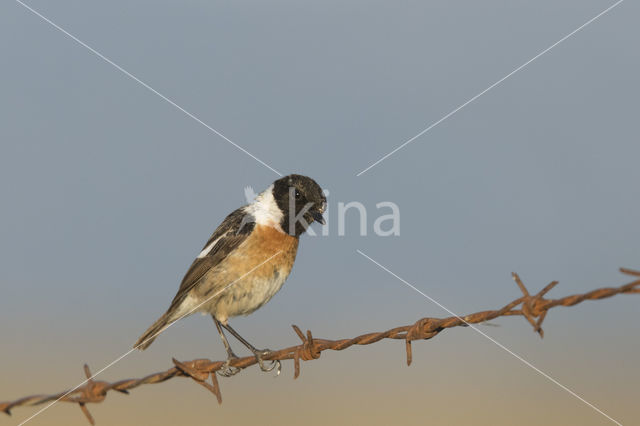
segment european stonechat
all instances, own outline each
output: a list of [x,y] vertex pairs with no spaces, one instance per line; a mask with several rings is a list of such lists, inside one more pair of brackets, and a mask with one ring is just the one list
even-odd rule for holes
[[196,312],[209,313],[213,319],[227,352],[228,357],[225,367],[219,372],[227,377],[240,371],[228,364],[235,356],[223,332],[223,327],[252,351],[263,371],[270,371],[277,366],[279,371],[281,362],[277,361],[268,366],[263,361],[270,351],[257,349],[238,334],[228,323],[229,318],[240,315],[248,315],[267,303],[283,285],[293,267],[300,237],[313,221],[325,224],[322,214],[326,208],[326,198],[320,186],[310,177],[293,174],[275,181],[251,203],[230,213],[213,233],[188,270],[168,310],[139,338],[133,347],[142,350],[147,348],[161,332],[178,319]]

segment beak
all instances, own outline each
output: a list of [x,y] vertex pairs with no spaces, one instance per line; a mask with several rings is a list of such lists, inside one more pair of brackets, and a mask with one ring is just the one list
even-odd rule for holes
[[323,225],[327,224],[326,223],[321,213],[316,211],[312,212],[311,211],[311,216],[312,216],[314,220],[322,224]]

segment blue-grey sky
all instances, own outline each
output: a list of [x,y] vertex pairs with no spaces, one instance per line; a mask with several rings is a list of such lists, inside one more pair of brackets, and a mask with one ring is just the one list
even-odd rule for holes
[[[274,168],[309,175],[329,190],[329,237],[303,237],[294,271],[280,293],[258,313],[231,322],[259,346],[280,347],[298,342],[289,324],[311,329],[317,337],[339,338],[414,322],[424,316],[447,316],[442,310],[355,252],[358,248],[460,315],[498,307],[519,295],[509,273],[517,270],[533,292],[555,279],[561,280],[551,297],[625,283],[618,266],[640,268],[640,146],[637,129],[640,64],[637,2],[625,2],[361,176],[357,173],[613,4],[607,1],[459,1],[453,2],[275,1],[103,2],[30,0],[29,5]],[[0,334],[2,340],[0,400],[67,388],[81,381],[81,364],[88,361],[95,371],[129,349],[141,332],[166,309],[187,267],[220,221],[244,202],[244,186],[265,189],[277,175],[12,0],[0,3],[0,212]],[[97,409],[105,424],[122,423],[117,412],[130,412],[155,423],[182,421],[176,406],[190,407],[187,421],[250,421],[234,408],[251,391],[267,418],[295,425],[301,419],[281,405],[285,397],[302,411],[331,408],[353,423],[385,422],[384,402],[419,401],[403,415],[404,423],[419,424],[425,420],[421,400],[435,401],[429,416],[434,424],[512,424],[514,409],[539,410],[538,400],[549,404],[542,420],[548,424],[608,424],[605,418],[475,333],[463,328],[414,346],[414,366],[405,367],[402,343],[393,342],[326,356],[303,367],[302,378],[292,383],[289,363],[275,385],[253,370],[223,383],[224,407],[190,406],[195,401],[214,402],[197,387],[183,383],[133,393],[126,402],[112,398]],[[631,390],[639,382],[637,296],[622,297],[549,313],[545,340],[537,339],[524,320],[507,318],[485,331],[624,424],[640,418]],[[142,375],[170,366],[170,358],[224,357],[224,351],[209,318],[194,316],[166,331],[147,352],[133,354],[104,374],[105,380]],[[401,236],[380,238],[371,232],[380,201],[394,201],[401,209]],[[369,210],[369,236],[359,236],[356,215],[349,216],[346,237],[337,236],[337,203],[361,201]],[[75,409],[54,407],[32,424],[81,424],[84,420]],[[10,424],[35,411],[16,409],[14,418],[0,418],[0,424]],[[184,401],[159,404],[179,392]]]

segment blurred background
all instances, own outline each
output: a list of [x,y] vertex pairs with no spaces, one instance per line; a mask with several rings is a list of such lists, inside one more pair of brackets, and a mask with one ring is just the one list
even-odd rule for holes
[[[637,131],[639,4],[627,1],[360,177],[355,174],[614,3],[607,1],[470,1],[439,2],[327,1],[116,1],[106,2],[29,0],[28,4],[276,169],[310,175],[329,191],[329,236],[303,237],[293,273],[277,297],[253,315],[231,321],[235,328],[257,346],[279,348],[300,342],[289,325],[295,324],[321,338],[341,338],[411,323],[422,317],[448,314],[355,252],[360,249],[459,315],[498,307],[520,295],[509,274],[516,270],[534,293],[552,280],[560,280],[551,298],[631,281],[617,272],[618,267],[640,268],[640,146]],[[166,309],[186,269],[223,217],[244,203],[244,186],[262,190],[278,176],[16,3],[0,2],[0,201],[0,339],[0,401],[66,389],[83,381],[82,364],[86,362],[96,371],[130,349],[137,337]],[[99,425],[248,424],[356,424],[603,425],[611,422],[471,329],[459,328],[413,346],[413,366],[406,366],[403,342],[394,341],[323,354],[320,360],[303,364],[300,379],[293,381],[293,362],[286,362],[278,379],[252,368],[231,379],[220,378],[224,402],[220,407],[206,390],[182,378],[137,389],[130,396],[109,394],[107,402],[89,407]],[[623,424],[638,423],[639,341],[638,296],[619,297],[550,311],[541,341],[522,318],[503,318],[481,329]],[[171,359],[222,358],[226,355],[210,318],[197,315],[175,324],[146,351],[133,353],[97,377],[106,380],[138,377],[171,367]],[[401,212],[401,236],[379,237],[372,232],[380,201],[396,202]],[[87,422],[77,406],[60,403],[33,419],[29,425],[83,425]],[[368,236],[360,236],[358,216],[350,211],[344,237],[337,236],[337,203],[359,201],[368,208]],[[0,416],[0,425],[18,424],[38,409],[16,407],[13,417]]]

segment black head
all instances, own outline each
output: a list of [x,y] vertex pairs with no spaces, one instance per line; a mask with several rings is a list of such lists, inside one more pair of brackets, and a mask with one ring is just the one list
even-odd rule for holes
[[298,236],[305,232],[309,225],[314,221],[324,224],[325,222],[321,214],[326,210],[326,199],[320,186],[313,179],[301,175],[293,174],[284,177],[274,182],[273,195],[279,207],[283,214],[283,218],[281,224],[282,229],[288,234]]

